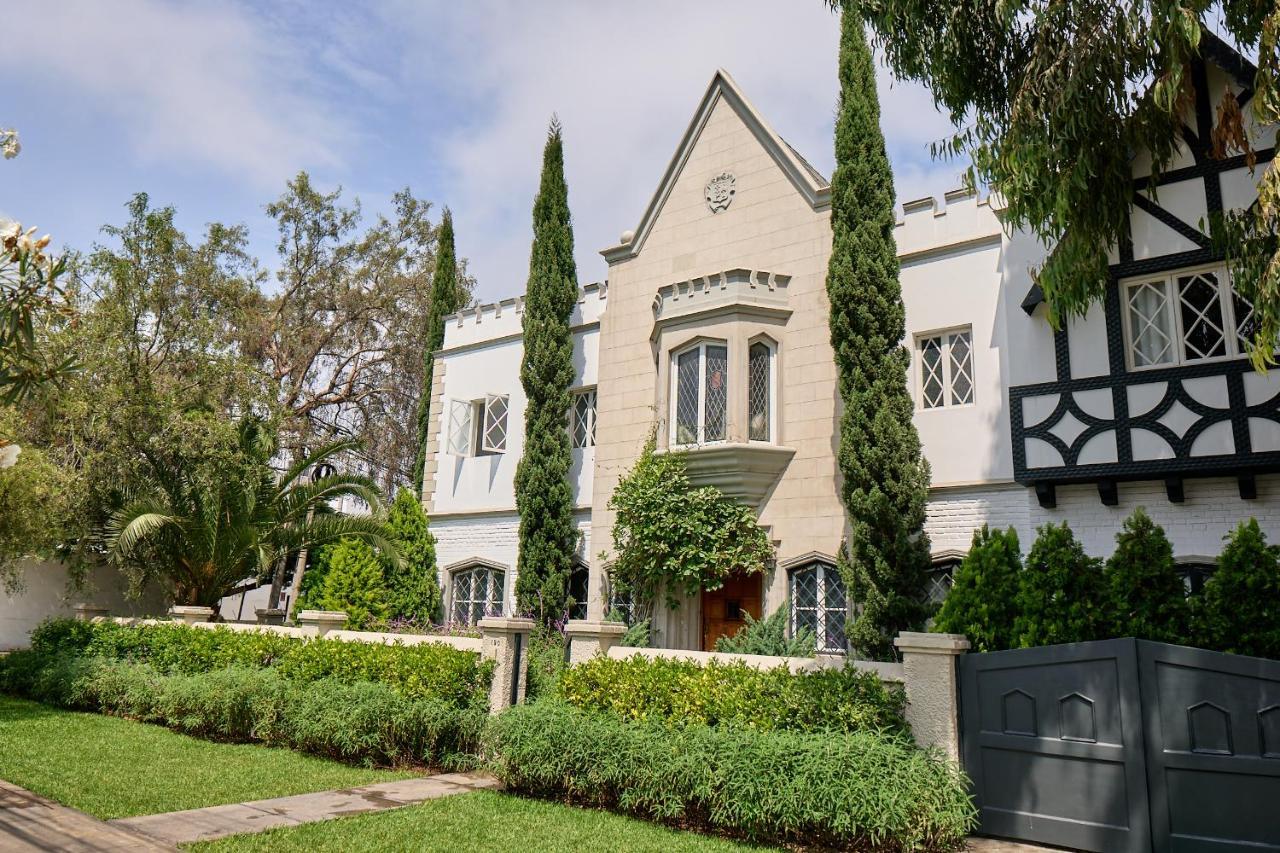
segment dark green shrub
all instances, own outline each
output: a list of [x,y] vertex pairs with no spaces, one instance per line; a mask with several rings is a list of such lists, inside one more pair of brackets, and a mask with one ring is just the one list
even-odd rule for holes
[[490,725],[485,749],[492,770],[511,790],[616,809],[652,819],[698,825],[758,839],[863,850],[904,851],[959,850],[975,819],[962,774],[950,763],[918,749],[905,740],[871,731],[812,734],[691,726],[678,729],[626,722],[608,715],[588,714],[557,702],[542,702],[510,708]]
[[801,731],[877,729],[906,733],[904,694],[899,687],[888,688],[875,673],[852,668],[815,670],[792,675],[784,665],[764,672],[739,663],[701,665],[692,661],[638,656],[619,660],[601,656],[566,670],[560,681],[563,699],[580,709],[609,712],[623,719],[699,725],[730,725],[762,730],[784,729]]
[[322,610],[343,611],[348,614],[347,627],[354,630],[365,630],[375,622],[384,621],[389,615],[390,599],[385,583],[383,562],[371,545],[361,539],[343,538],[326,554],[327,566],[323,583],[314,602]]
[[1060,526],[1046,525],[1038,529],[1038,535],[1027,557],[1020,579],[1018,598],[1018,614],[1015,624],[1019,645],[1027,647],[1102,639],[1106,632],[1107,601],[1101,560],[1088,556],[1065,522]]
[[287,678],[307,682],[330,678],[346,682],[369,681],[381,683],[410,698],[436,698],[460,706],[486,707],[493,666],[475,653],[436,643],[407,646],[324,639],[300,639],[268,633],[200,629],[174,624],[126,626],[111,622],[87,624],[61,620],[45,624],[33,634],[33,650],[46,655],[69,651],[106,659],[147,663],[163,674],[202,674],[230,667],[276,669]]
[[968,637],[975,652],[986,652],[1014,648],[1017,644],[1016,622],[1020,576],[1022,566],[1018,537],[1012,526],[1006,531],[992,531],[985,525],[975,532],[970,551],[955,572],[952,587],[934,623],[933,631],[962,634]]
[[816,649],[816,637],[812,630],[803,628],[794,636],[788,637],[788,608],[785,603],[771,615],[761,620],[755,620],[750,614],[746,614],[744,627],[731,637],[719,637],[714,648],[717,652],[792,657],[813,657]]
[[439,620],[442,596],[437,580],[434,536],[429,532],[429,523],[419,500],[410,490],[401,488],[388,511],[387,522],[394,543],[400,548],[405,563],[398,567],[383,557],[382,561],[389,601],[389,618],[393,620],[409,620],[425,625]]
[[0,685],[49,704],[91,710],[163,725],[195,736],[233,742],[260,742],[344,760],[375,764],[421,764],[450,768],[474,765],[488,715],[484,709],[460,707],[437,698],[410,698],[383,684],[367,682],[346,683],[330,679],[304,683],[288,679],[277,670],[234,667],[198,674],[164,674],[147,664],[84,657],[65,653],[21,652],[15,667],[26,675],[14,679],[15,661],[0,660]]
[[1204,647],[1228,652],[1280,660],[1280,548],[1268,544],[1256,520],[1251,518],[1226,537],[1227,543],[1218,560],[1217,569],[1205,584],[1197,614],[1197,633]]
[[1109,594],[1109,635],[1115,637],[1131,637],[1170,643],[1187,643],[1189,639],[1189,612],[1185,586],[1176,569],[1172,547],[1162,528],[1149,517],[1143,508],[1138,508],[1124,523],[1122,530],[1116,535],[1117,549],[1106,563],[1106,578]]

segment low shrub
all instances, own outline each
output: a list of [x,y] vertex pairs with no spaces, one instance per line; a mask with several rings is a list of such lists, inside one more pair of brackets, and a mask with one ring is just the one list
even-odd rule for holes
[[900,739],[871,731],[813,734],[692,726],[677,728],[629,723],[607,715],[585,713],[559,702],[541,702],[512,708],[490,723],[485,751],[492,771],[512,790],[619,810],[661,821],[698,825],[759,840],[882,851],[944,851],[959,850],[976,817],[963,778],[955,766]]
[[793,657],[814,657],[816,648],[816,635],[810,628],[801,628],[792,636],[788,636],[789,607],[785,603],[771,615],[761,620],[756,620],[749,614],[745,614],[745,625],[732,636],[723,636],[717,639],[715,646],[716,652]]
[[762,671],[740,663],[723,664],[713,661],[704,666],[692,661],[638,656],[622,659],[598,656],[587,662],[567,669],[561,679],[561,692],[566,701],[580,709],[610,712],[623,719],[701,725],[736,725],[758,730],[851,731],[870,729],[906,733],[905,696],[900,688],[886,686],[875,673],[850,667],[817,670],[793,674],[784,666]]
[[480,660],[479,654],[436,643],[407,646],[324,639],[301,640],[277,634],[200,629],[174,624],[126,626],[111,622],[87,623],[56,619],[38,627],[32,636],[32,650],[49,654],[75,653],[90,657],[147,663],[163,674],[200,674],[227,668],[274,668],[287,678],[305,682],[332,679],[348,683],[367,681],[384,684],[410,699],[437,698],[459,706],[486,707],[494,663]]
[[164,674],[149,664],[37,651],[18,652],[0,662],[0,689],[63,707],[93,710],[162,725],[198,737],[235,742],[257,742],[294,749],[341,760],[371,764],[417,764],[453,768],[473,766],[488,716],[484,709],[460,707],[439,698],[409,698],[385,684],[322,679],[305,683],[290,679],[277,670],[231,667],[199,674]]
[[558,695],[560,679],[567,665],[568,647],[568,640],[566,635],[554,627],[550,627],[538,624],[529,637],[528,654],[526,696],[529,701],[541,697]]

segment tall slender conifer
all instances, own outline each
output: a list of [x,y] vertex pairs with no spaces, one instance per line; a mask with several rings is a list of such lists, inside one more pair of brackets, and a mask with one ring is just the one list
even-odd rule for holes
[[908,352],[903,348],[905,321],[894,235],[894,186],[883,135],[872,58],[860,20],[848,12],[843,16],[839,60],[840,97],[835,139],[836,167],[832,182],[832,214],[833,244],[827,280],[831,334],[843,407],[838,455],[843,500],[849,517],[850,535],[842,560],[855,608],[855,618],[848,632],[851,647],[861,655],[883,659],[895,656],[892,640],[899,631],[918,628],[928,613],[921,597],[929,563],[929,544],[923,532],[929,473],[913,421],[913,403],[907,387]]
[[553,118],[544,151],[541,185],[532,210],[534,235],[522,325],[524,350],[520,376],[526,399],[524,447],[515,478],[516,502],[520,518],[516,597],[518,609],[548,623],[563,615],[567,605],[568,583],[577,543],[569,478],[571,455],[568,428],[570,389],[574,376],[570,317],[578,296],[573,234],[564,171],[562,132],[558,120]]
[[454,231],[451,211],[445,207],[439,229],[435,268],[432,276],[430,300],[428,311],[428,332],[424,355],[423,388],[417,411],[417,451],[414,470],[416,492],[420,500],[423,492],[427,437],[431,416],[432,376],[434,355],[444,344],[444,318],[462,308],[466,293],[458,282]]

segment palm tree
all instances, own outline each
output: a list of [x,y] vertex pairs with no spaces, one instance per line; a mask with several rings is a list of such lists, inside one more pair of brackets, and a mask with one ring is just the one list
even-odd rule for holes
[[[403,560],[380,517],[383,505],[376,484],[366,477],[334,472],[308,480],[302,475],[333,457],[353,448],[355,442],[348,440],[329,443],[294,463],[277,478],[269,464],[276,447],[274,435],[260,419],[245,417],[238,426],[238,456],[245,464],[242,471],[202,471],[190,464],[149,460],[151,473],[108,518],[101,535],[109,560],[142,576],[161,574],[171,582],[175,603],[213,607],[243,578],[264,578],[289,554],[347,536],[364,540],[398,566]],[[356,497],[370,506],[371,515],[351,516],[335,513],[330,502],[346,496]]]

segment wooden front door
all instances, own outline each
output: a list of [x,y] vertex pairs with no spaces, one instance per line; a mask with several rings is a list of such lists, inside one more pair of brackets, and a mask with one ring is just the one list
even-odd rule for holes
[[731,576],[720,589],[702,592],[701,601],[703,644],[703,651],[713,651],[717,639],[722,636],[731,636],[745,625],[745,615],[750,614],[753,619],[760,619],[762,614],[762,574],[742,574]]

